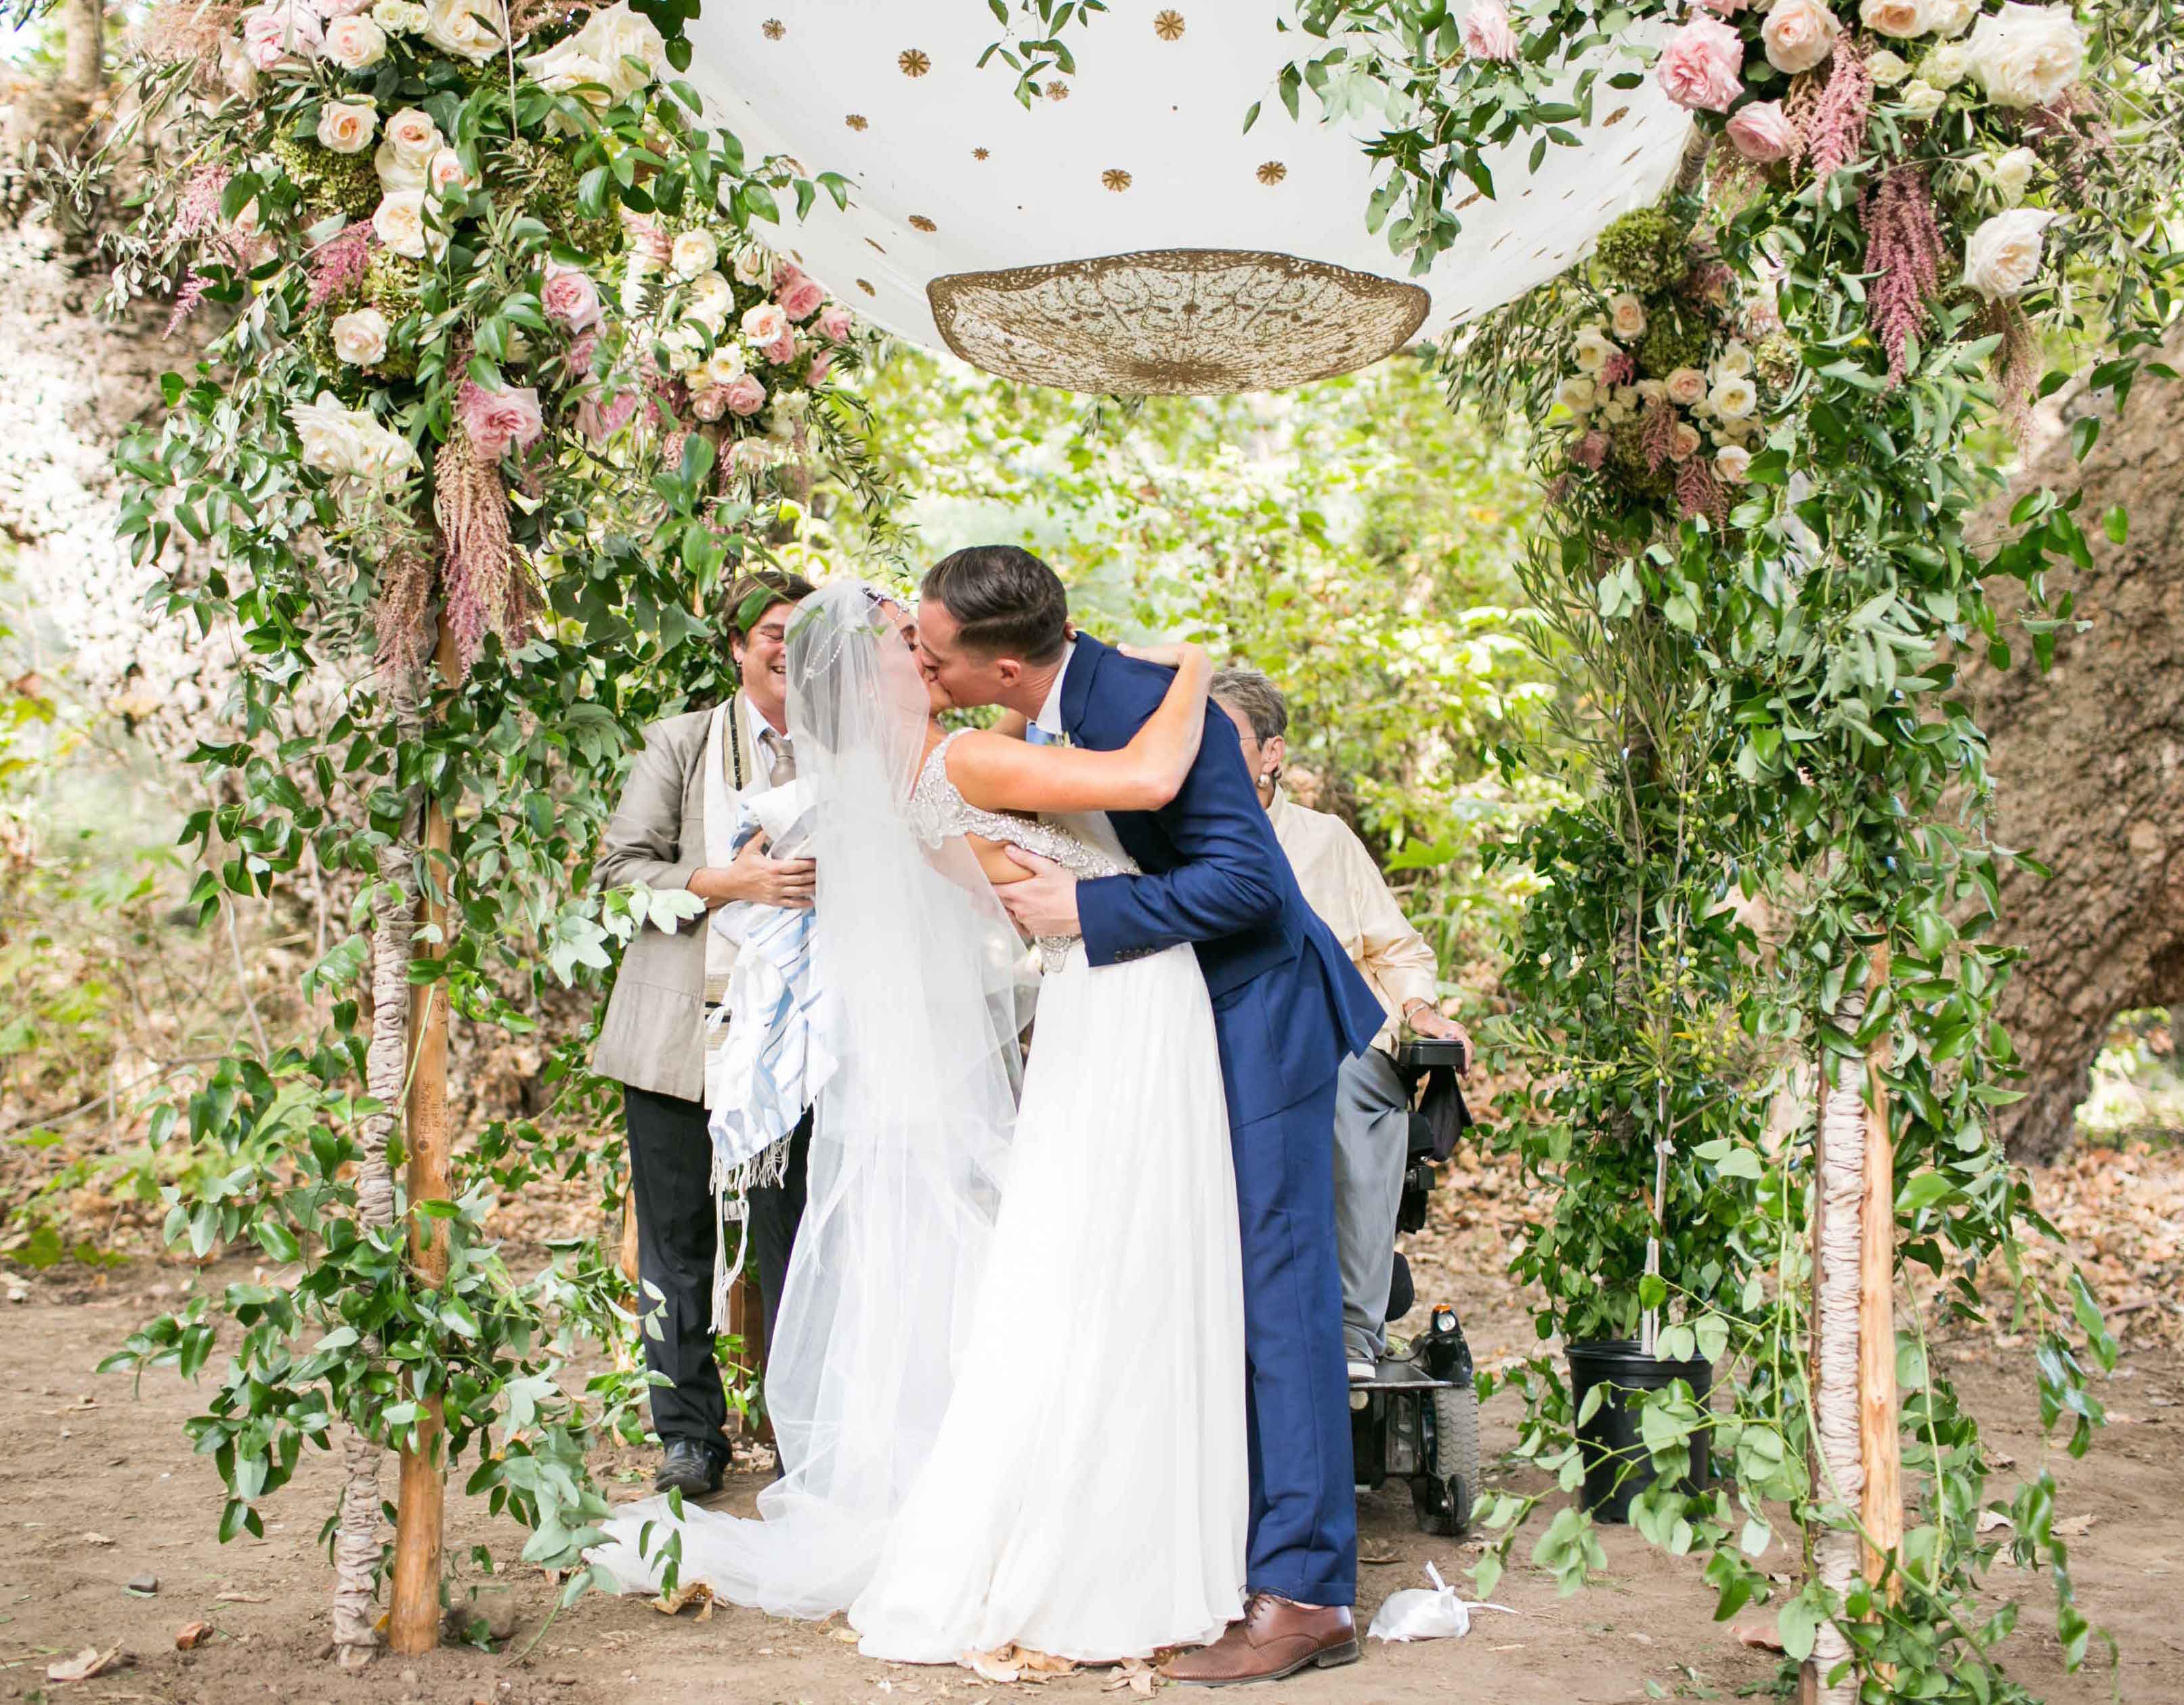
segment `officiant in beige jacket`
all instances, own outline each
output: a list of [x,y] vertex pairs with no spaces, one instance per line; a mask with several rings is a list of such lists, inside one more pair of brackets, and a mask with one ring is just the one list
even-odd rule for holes
[[[734,945],[697,919],[671,933],[646,922],[627,948],[593,1055],[593,1069],[622,1084],[638,1240],[641,1314],[660,1318],[644,1336],[649,1364],[670,1382],[652,1390],[653,1422],[666,1452],[655,1486],[699,1496],[718,1489],[728,1454],[725,1395],[714,1351],[712,1290],[719,1231],[705,1094],[705,1018],[727,989]],[[741,685],[727,706],[670,716],[648,727],[604,838],[594,878],[603,889],[640,882],[654,890],[686,889],[713,908],[731,900],[808,908],[815,889],[811,861],[773,859],[760,836],[720,865],[707,862],[707,753],[717,753],[729,798],[783,784],[796,773],[786,713],[788,631],[796,605],[815,588],[798,576],[766,569],[740,577],[726,594],[722,621]],[[747,1197],[749,1252],[756,1269],[768,1348],[797,1227],[803,1213],[811,1117],[808,1112],[793,1136],[784,1180],[753,1187]]]

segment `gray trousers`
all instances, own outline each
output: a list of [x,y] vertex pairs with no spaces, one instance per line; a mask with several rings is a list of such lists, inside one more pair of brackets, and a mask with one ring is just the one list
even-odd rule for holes
[[1346,1355],[1357,1360],[1376,1360],[1385,1349],[1385,1318],[1392,1281],[1396,1223],[1407,1156],[1410,1098],[1389,1054],[1374,1046],[1346,1061],[1338,1077],[1334,1128],[1334,1202]]

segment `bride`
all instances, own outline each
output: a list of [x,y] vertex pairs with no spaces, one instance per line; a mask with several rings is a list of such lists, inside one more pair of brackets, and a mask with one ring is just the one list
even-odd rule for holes
[[1133,871],[1102,811],[1165,805],[1190,769],[1205,726],[1208,660],[1195,647],[1157,655],[1178,669],[1160,710],[1120,752],[1031,746],[998,733],[944,731],[944,699],[916,668],[900,608],[854,582],[806,599],[790,638],[788,706],[793,747],[817,792],[815,974],[842,1065],[820,1095],[811,1152],[808,1206],[783,1293],[767,1399],[787,1474],[760,1495],[757,1520],[649,1500],[617,1513],[590,1560],[625,1591],[657,1591],[669,1566],[727,1600],[808,1619],[845,1609],[867,1656],[935,1663],[1010,1645],[1093,1663],[1213,1640],[1240,1612],[1247,1508],[1241,1285],[1234,1191],[1212,1009],[1189,946],[1093,971],[1074,939],[1043,939],[1035,1042],[1017,1096],[1019,944],[990,886],[1026,875],[1001,849],[1019,846],[1093,877]]

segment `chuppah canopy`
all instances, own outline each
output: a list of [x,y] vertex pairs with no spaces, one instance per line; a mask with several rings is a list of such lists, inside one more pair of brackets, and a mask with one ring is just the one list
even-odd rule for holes
[[1462,209],[1462,233],[1424,276],[1409,278],[1364,219],[1373,176],[1361,144],[1391,126],[1377,105],[1325,124],[1308,93],[1293,120],[1275,92],[1279,70],[1316,44],[1275,25],[1284,8],[1258,0],[1122,0],[1071,32],[1075,75],[1049,74],[1027,110],[1003,64],[978,63],[998,32],[993,13],[969,0],[736,0],[691,22],[692,80],[747,149],[790,155],[807,171],[839,170],[854,186],[845,212],[822,198],[804,221],[786,225],[777,242],[838,298],[893,333],[1010,377],[1085,392],[1208,393],[1279,387],[1354,369],[1505,302],[1569,266],[1607,222],[1656,198],[1676,167],[1689,121],[1651,80],[1624,92],[1598,83],[1580,147],[1551,147],[1537,172],[1527,170],[1529,142],[1487,153],[1497,199],[1474,197]]

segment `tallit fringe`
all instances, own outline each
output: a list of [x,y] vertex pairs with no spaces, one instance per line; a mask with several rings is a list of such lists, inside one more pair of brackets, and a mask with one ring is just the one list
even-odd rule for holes
[[[779,1185],[787,1180],[791,1139],[783,1138],[743,1162],[724,1167],[717,1151],[713,1160],[710,1185],[716,1204],[716,1251],[712,1295],[713,1314],[711,1329],[716,1336],[729,1330],[729,1296],[736,1279],[743,1270],[749,1248],[749,1192],[755,1188]],[[736,1252],[732,1263],[727,1254],[727,1223],[733,1219],[738,1227]]]

